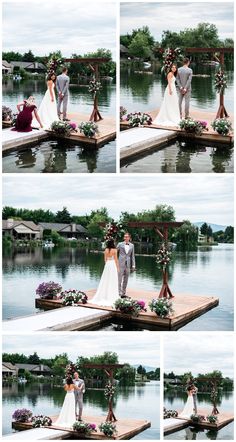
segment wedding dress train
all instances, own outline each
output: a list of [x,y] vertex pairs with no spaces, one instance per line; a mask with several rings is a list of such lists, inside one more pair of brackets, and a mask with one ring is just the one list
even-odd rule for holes
[[63,405],[58,418],[54,423],[55,426],[59,426],[65,428],[72,428],[72,426],[76,420],[75,409],[75,399],[74,390],[70,391],[67,391],[63,404]]
[[[46,92],[38,109],[38,114],[42,123],[44,129],[49,129],[54,121],[58,121],[59,119],[57,113],[57,106],[55,92],[55,86],[53,83],[52,88],[52,92],[54,100],[53,102],[51,99],[51,95],[48,87]],[[38,127],[38,123],[35,119],[34,122],[34,127]]]
[[91,302],[98,305],[105,306],[112,306],[119,297],[118,286],[118,273],[116,263],[113,257],[112,258],[108,258],[105,264],[103,272],[95,295],[92,299]]
[[178,416],[184,418],[189,419],[190,417],[194,412],[194,407],[193,396],[191,395],[189,395],[187,399],[186,403],[183,410]]
[[169,91],[169,85],[166,87],[162,104],[159,112],[156,118],[154,119],[153,124],[161,125],[166,126],[178,126],[179,123],[181,119],[180,114],[178,100],[178,96],[175,83],[175,78],[174,76],[171,80],[171,87],[172,93],[170,96]]

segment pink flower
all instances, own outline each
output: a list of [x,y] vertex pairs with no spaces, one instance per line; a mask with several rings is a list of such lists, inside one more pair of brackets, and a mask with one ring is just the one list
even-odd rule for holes
[[74,131],[77,127],[77,126],[75,122],[70,122],[70,126]]
[[139,304],[141,308],[145,308],[145,301],[141,300],[139,300],[138,303]]

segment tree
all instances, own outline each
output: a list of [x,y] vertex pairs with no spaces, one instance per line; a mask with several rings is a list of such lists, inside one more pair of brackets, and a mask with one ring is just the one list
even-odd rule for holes
[[59,211],[56,213],[55,222],[58,223],[71,223],[71,216],[69,212],[66,207],[63,207],[63,210]]
[[108,212],[106,208],[102,208],[95,211],[92,211],[90,216],[90,220],[87,226],[88,232],[92,237],[102,239],[103,235],[103,228],[98,224],[101,223],[108,223],[111,219],[108,214]]
[[40,359],[37,353],[38,352],[34,352],[33,354],[28,357],[28,363],[31,364],[40,364]]
[[151,57],[152,53],[151,49],[149,45],[148,38],[145,34],[141,33],[137,33],[133,39],[132,37],[132,40],[128,48],[131,55],[132,55],[139,58],[146,59]]
[[200,230],[201,234],[207,236],[208,229],[208,225],[205,221],[200,228]]
[[57,376],[64,377],[65,369],[66,367],[69,363],[69,361],[67,353],[63,353],[55,356],[52,363],[52,371],[54,376]]
[[2,361],[5,362],[9,362],[13,364],[13,365],[17,363],[28,363],[28,357],[23,354],[15,353],[11,354],[7,353],[3,353],[2,356]]
[[18,52],[10,51],[8,52],[3,52],[2,55],[2,59],[7,61],[9,63],[12,61],[22,61],[22,57],[24,56]]
[[22,61],[29,62],[35,61],[35,57],[31,50],[30,49],[26,54],[25,52],[23,56],[22,57]]
[[177,245],[177,249],[180,250],[191,250],[193,251],[197,249],[198,241],[198,230],[190,221],[186,220],[185,220],[183,225],[176,229],[173,235],[172,234],[172,239]]
[[125,365],[125,366],[117,370],[116,377],[117,380],[119,380],[119,385],[126,386],[130,386],[135,384],[135,369],[128,364]]
[[8,206],[4,206],[2,212],[2,216],[3,220],[6,220],[10,218],[14,218],[16,214],[16,209]]

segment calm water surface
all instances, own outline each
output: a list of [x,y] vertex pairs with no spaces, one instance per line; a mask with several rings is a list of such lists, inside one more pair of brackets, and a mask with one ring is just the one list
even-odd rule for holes
[[[218,431],[197,430],[189,427],[171,434],[165,437],[165,439],[178,440],[208,440],[206,439],[215,440],[234,440],[234,424],[233,422]],[[179,411],[183,409],[186,401],[186,394],[181,392],[165,392],[165,396],[164,405],[167,409],[177,410]],[[234,401],[233,392],[222,392],[219,403],[219,409],[226,412],[232,412],[234,408]],[[212,405],[210,399],[210,395],[203,393],[198,393],[198,405],[199,409],[209,410],[209,413],[212,409]]]
[[[92,289],[97,287],[102,273],[104,264],[102,254],[71,248],[56,248],[52,250],[38,248],[31,250],[14,250],[4,251],[3,262],[3,319],[35,313],[35,290],[40,282],[52,280],[61,283],[64,289],[75,288],[82,290]],[[180,330],[233,330],[233,244],[222,244],[218,246],[207,248],[199,248],[197,252],[176,253],[170,268],[169,280],[173,292],[197,295],[210,295],[219,297],[219,306],[213,309],[185,326]],[[161,286],[161,274],[155,262],[155,257],[147,256],[136,256],[137,270],[129,279],[129,287],[138,289],[159,291]]]
[[[31,410],[35,414],[57,415],[63,403],[65,394],[63,389],[49,384],[31,384],[21,385],[14,383],[13,385],[3,384],[3,434],[7,434],[12,432],[11,425],[11,417],[16,408],[26,408]],[[158,381],[153,381],[142,386],[136,385],[133,387],[120,387],[114,400],[114,411],[116,416],[136,419],[140,418],[149,420],[153,423],[151,427],[132,439],[150,439],[154,440],[159,439],[160,406],[159,401],[160,394]],[[107,412],[107,402],[104,396],[104,390],[87,389],[84,398],[84,415],[103,415],[105,420]]]
[[131,160],[121,168],[121,172],[126,173],[137,173],[141,172],[146,173],[215,173],[233,172],[234,168],[233,167],[233,149],[227,146],[214,147],[199,145],[193,142],[176,141],[175,143],[171,143],[160,149],[154,150],[151,153],[140,156]]

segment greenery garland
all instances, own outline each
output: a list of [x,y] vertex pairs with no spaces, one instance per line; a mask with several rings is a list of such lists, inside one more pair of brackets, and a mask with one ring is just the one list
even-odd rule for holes
[[217,92],[217,93],[222,94],[224,94],[225,90],[227,87],[227,77],[223,70],[220,67],[220,69],[215,75],[215,80],[214,85]]

